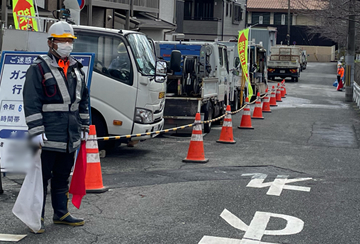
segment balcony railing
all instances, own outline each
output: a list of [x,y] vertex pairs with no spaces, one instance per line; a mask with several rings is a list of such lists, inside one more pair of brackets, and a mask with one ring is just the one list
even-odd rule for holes
[[[133,4],[133,8],[135,11],[139,11],[158,12],[159,10],[159,0],[132,0]],[[125,9],[127,10],[130,9],[130,0],[93,0],[93,6],[100,6],[112,8]]]
[[220,35],[221,27],[221,21],[218,21],[214,19],[210,20],[212,21],[206,20],[184,20],[183,23],[183,32],[187,34],[197,34],[204,35],[202,34],[209,35]]

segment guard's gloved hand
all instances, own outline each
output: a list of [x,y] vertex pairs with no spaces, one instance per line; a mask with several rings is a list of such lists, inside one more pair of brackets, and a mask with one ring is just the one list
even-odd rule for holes
[[88,137],[88,132],[84,131],[82,131],[81,134],[81,140],[83,141],[87,141]]
[[42,146],[40,147],[44,146],[44,141],[47,141],[48,140],[45,134],[43,133],[41,134],[40,134],[31,138],[32,143],[33,143],[38,146]]

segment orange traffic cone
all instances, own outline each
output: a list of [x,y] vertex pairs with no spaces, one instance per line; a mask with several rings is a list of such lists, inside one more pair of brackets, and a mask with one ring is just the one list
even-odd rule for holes
[[285,89],[283,81],[284,83],[284,79],[280,84],[281,90],[281,98],[286,98],[285,95]]
[[282,82],[284,89],[284,90],[285,93],[283,94],[287,95],[287,92],[285,86],[285,80],[284,78]]
[[89,135],[88,139],[86,143],[87,163],[87,167],[86,171],[85,182],[86,192],[89,193],[100,193],[105,192],[109,189],[103,186],[102,174],[101,169],[99,153],[97,140],[96,139],[96,130],[95,125],[90,125],[89,130]]
[[271,94],[270,99],[270,106],[278,106],[276,102],[276,96],[275,91],[276,91],[274,86],[272,86]]
[[245,101],[248,106],[245,107],[244,110],[241,121],[240,126],[237,128],[242,129],[255,129],[252,127],[251,120],[251,114],[249,105],[249,101],[248,96]]
[[262,109],[260,97],[260,93],[258,91],[257,96],[257,101],[255,103],[255,107],[253,112],[253,116],[250,118],[255,119],[264,119],[263,115],[262,114]]
[[266,94],[263,101],[262,112],[267,113],[271,113],[270,104],[270,99],[268,95],[268,87],[266,90]]
[[[188,151],[187,157],[181,161],[188,163],[205,163],[209,160],[205,158],[203,142],[202,129],[201,124],[196,124],[193,128],[192,134]],[[201,122],[201,118],[200,113],[196,113],[195,122],[195,123],[199,123]]]
[[280,84],[279,82],[277,87],[276,94],[276,102],[282,102],[281,96],[281,92],[280,88],[281,90]]
[[223,126],[221,131],[220,138],[220,139],[216,141],[219,143],[235,144],[236,142],[233,138],[232,117],[231,119],[231,109],[230,105],[227,105],[226,111],[226,115],[224,119]]

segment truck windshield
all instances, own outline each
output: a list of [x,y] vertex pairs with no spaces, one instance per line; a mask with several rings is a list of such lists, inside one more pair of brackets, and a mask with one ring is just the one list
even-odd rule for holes
[[128,34],[127,38],[130,44],[131,49],[135,58],[139,69],[142,74],[147,75],[154,75],[155,73],[155,64],[156,60],[155,55],[151,46],[146,36],[142,34]]

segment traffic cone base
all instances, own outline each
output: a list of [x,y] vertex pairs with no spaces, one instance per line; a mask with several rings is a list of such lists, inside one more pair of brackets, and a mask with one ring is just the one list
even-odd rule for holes
[[[188,151],[187,157],[181,161],[188,163],[205,163],[209,161],[209,160],[205,158],[203,141],[202,130],[201,124],[196,124],[193,128],[192,134]],[[201,118],[200,113],[197,113],[195,119],[195,123],[199,123],[201,122]]]
[[229,104],[226,109],[227,114],[226,115],[223,122],[223,125],[220,136],[220,139],[215,142],[221,143],[230,144],[235,144],[236,142],[233,138],[233,131],[231,113],[231,108]]
[[103,182],[101,168],[100,159],[96,137],[96,132],[95,125],[90,125],[89,129],[89,134],[88,141],[86,142],[87,164],[86,174],[85,178],[85,182],[86,192],[89,193],[101,193],[105,192],[109,189],[108,188],[103,186]]

